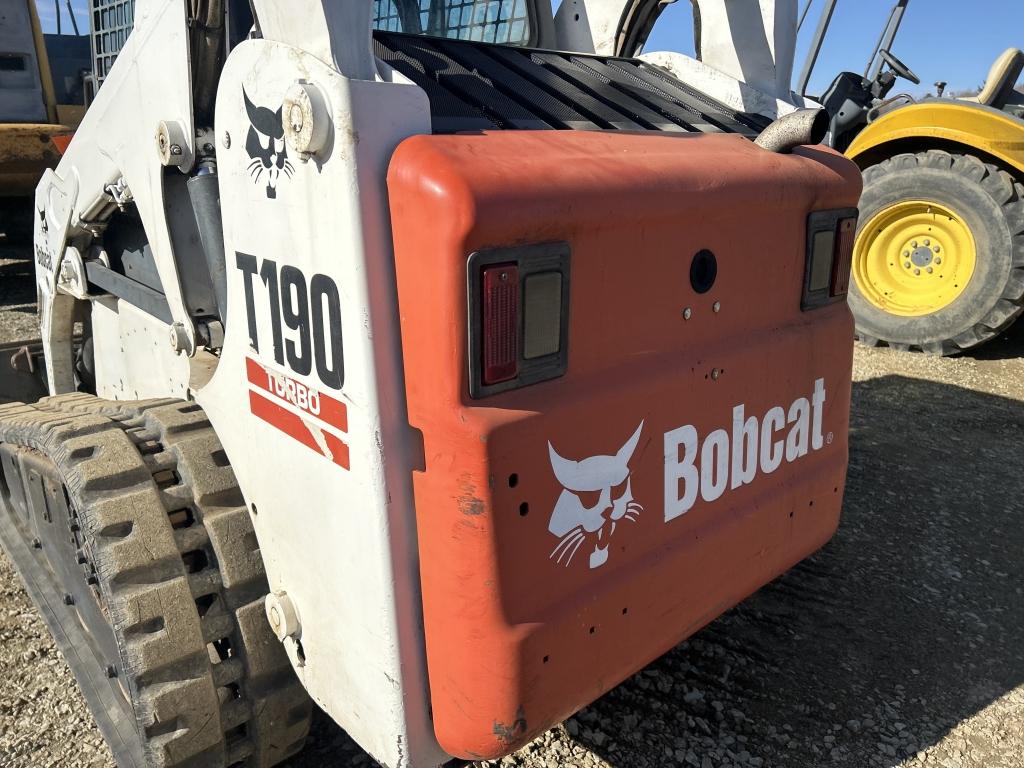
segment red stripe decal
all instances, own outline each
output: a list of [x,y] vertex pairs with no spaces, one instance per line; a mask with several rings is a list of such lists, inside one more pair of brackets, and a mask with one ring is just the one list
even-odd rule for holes
[[57,149],[61,155],[65,155],[73,137],[73,134],[59,134],[51,137],[51,141]]
[[254,415],[288,435],[309,448],[326,457],[339,466],[346,469],[350,468],[349,448],[342,440],[330,433],[320,429],[312,423],[254,391],[249,391],[250,410]]
[[249,383],[268,393],[278,400],[286,402],[308,414],[343,432],[348,432],[347,408],[344,403],[298,381],[284,374],[266,367],[251,358],[246,357],[247,376]]

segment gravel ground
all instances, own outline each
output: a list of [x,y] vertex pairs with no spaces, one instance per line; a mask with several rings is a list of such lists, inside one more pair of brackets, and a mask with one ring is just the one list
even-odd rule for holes
[[[1024,763],[1024,558],[1024,531],[1018,521],[1024,505],[1024,326],[970,356],[940,359],[859,348],[856,353],[850,470],[843,521],[837,536],[824,549],[571,719],[497,765],[536,768],[642,768],[659,766],[816,768],[820,766],[867,767],[1016,768]],[[0,556],[0,767],[110,767],[110,759],[72,678],[4,556]],[[34,327],[34,295],[28,262],[3,260],[0,252],[0,342],[26,336]],[[371,765],[369,760],[325,717],[320,716],[305,751],[289,768]]]
[[39,336],[38,325],[36,317],[36,299],[33,262],[28,258],[29,254],[23,249],[18,250],[4,245],[0,239],[0,344]]

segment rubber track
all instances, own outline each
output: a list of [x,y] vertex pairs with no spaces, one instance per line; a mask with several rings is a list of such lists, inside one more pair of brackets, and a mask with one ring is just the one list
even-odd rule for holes
[[141,403],[116,403],[85,395],[68,395],[44,399],[34,406],[17,404],[0,407],[0,440],[38,450],[55,464],[87,533],[88,555],[96,574],[121,653],[119,676],[130,691],[147,764],[169,768],[270,767],[301,750],[309,729],[311,703],[265,619],[263,603],[268,587],[256,538],[233,473],[206,415],[193,403],[166,400]]
[[930,150],[916,154],[899,154],[863,171],[865,183],[885,175],[922,167],[949,170],[980,185],[1002,209],[1009,228],[1013,251],[1011,273],[1000,296],[993,298],[992,305],[980,321],[951,339],[924,345],[913,345],[890,342],[864,333],[858,329],[855,335],[861,343],[873,347],[885,343],[898,351],[919,351],[939,356],[956,354],[984,343],[1006,330],[1024,311],[1024,186],[1009,173],[972,155],[953,154],[940,150]]

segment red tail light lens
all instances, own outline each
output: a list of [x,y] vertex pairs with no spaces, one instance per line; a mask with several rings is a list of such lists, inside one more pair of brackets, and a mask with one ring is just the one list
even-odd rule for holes
[[857,226],[857,218],[846,218],[838,220],[835,250],[831,283],[831,296],[836,297],[846,295],[848,291]]
[[515,379],[518,373],[519,282],[519,270],[515,264],[504,264],[484,268],[482,275],[482,376],[484,385],[491,385]]

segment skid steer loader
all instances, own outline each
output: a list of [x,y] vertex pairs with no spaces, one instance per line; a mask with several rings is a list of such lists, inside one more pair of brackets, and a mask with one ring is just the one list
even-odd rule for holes
[[725,105],[644,60],[567,51],[549,5],[538,0],[336,1],[94,0],[94,24],[122,24],[133,5],[132,27],[68,151],[35,193],[35,254],[48,398],[0,407],[0,539],[68,661],[120,766],[270,766],[301,750],[315,702],[383,766],[423,768],[503,756],[584,706],[826,542],[837,527],[846,469],[853,321],[845,300],[861,182],[855,165],[818,143],[828,125],[822,112],[798,112],[775,123]]

